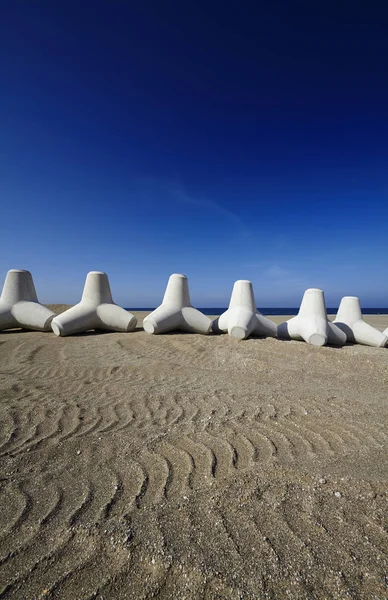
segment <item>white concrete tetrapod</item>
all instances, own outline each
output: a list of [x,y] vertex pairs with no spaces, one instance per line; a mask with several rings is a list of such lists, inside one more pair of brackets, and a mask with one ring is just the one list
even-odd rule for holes
[[342,330],[328,320],[324,295],[323,290],[313,288],[305,291],[299,311],[297,316],[278,326],[278,337],[288,339],[303,340],[312,345],[318,346],[322,346],[327,343],[340,346],[346,344],[346,336]]
[[55,313],[39,303],[31,273],[25,270],[11,269],[7,274],[0,299],[0,330],[16,328],[20,328],[41,331],[49,331],[51,322],[55,315]]
[[214,321],[213,328],[216,331],[228,332],[229,335],[240,340],[245,339],[250,335],[277,337],[277,326],[271,321],[258,312],[256,306],[252,283],[247,280],[237,280],[234,285],[228,309],[219,318]]
[[86,279],[82,297],[80,303],[54,318],[51,324],[53,332],[58,336],[65,336],[83,332],[93,329],[109,331],[124,332],[133,331],[136,326],[137,320],[135,316],[113,302],[109,281],[107,273],[93,271],[88,273]]
[[362,315],[359,298],[350,296],[342,298],[334,323],[345,333],[349,342],[378,347],[383,347],[387,344],[388,340],[387,334],[381,332],[365,322]]
[[212,323],[210,319],[191,305],[187,277],[181,274],[172,274],[169,279],[162,303],[159,307],[146,317],[143,322],[143,327],[146,332],[152,334],[157,334],[176,330],[201,333],[205,334],[209,333]]

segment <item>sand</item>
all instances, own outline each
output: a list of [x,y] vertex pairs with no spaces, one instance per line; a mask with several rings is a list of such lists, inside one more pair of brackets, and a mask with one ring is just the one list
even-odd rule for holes
[[[86,334],[62,339],[51,334],[15,331],[0,333],[0,597],[10,599],[204,599],[383,599],[388,597],[387,480],[388,350],[349,345],[341,349],[268,339],[250,339],[239,343],[227,336],[174,335],[150,336],[139,329],[132,334]],[[387,315],[367,319],[382,330],[388,326]]]

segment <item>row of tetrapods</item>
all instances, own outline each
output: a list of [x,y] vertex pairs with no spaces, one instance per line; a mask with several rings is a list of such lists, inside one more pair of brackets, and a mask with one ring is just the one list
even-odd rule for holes
[[[388,328],[382,333],[363,320],[358,297],[347,296],[342,299],[334,322],[328,320],[324,294],[320,289],[312,288],[305,291],[298,315],[278,326],[269,319],[257,311],[252,283],[247,280],[238,280],[234,284],[228,309],[214,321],[191,305],[187,277],[180,274],[172,274],[169,279],[161,305],[143,319],[143,328],[149,335],[178,331],[202,333],[227,333],[235,339],[246,339],[249,335],[301,340],[313,345],[320,346],[327,344],[341,346],[348,342],[384,348],[388,343]],[[52,330],[57,336],[73,335],[91,330],[126,332],[134,331],[137,324],[137,317],[113,302],[108,276],[105,272],[92,271],[87,274],[81,301],[76,305],[58,315],[39,303],[32,276],[28,270],[8,270],[0,300],[0,330],[19,328],[42,331]]]

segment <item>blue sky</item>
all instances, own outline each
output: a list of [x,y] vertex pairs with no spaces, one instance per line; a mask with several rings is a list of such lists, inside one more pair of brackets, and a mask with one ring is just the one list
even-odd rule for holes
[[189,278],[192,302],[200,306],[225,306],[236,278],[253,280],[258,306],[297,306],[306,287],[323,287],[328,306],[336,306],[342,295],[359,295],[363,306],[388,306],[388,37],[386,33],[388,10],[384,3],[238,2],[107,2],[66,2],[6,0],[0,7],[0,204],[1,208],[0,277],[10,268],[31,269],[42,302],[77,302],[81,294],[85,275],[90,269],[108,272],[115,301],[126,306],[155,306],[160,302],[169,274],[183,271]]

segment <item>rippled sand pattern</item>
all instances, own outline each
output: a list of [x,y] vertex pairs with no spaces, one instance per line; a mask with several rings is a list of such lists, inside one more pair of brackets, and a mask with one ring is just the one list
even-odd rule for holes
[[194,599],[265,598],[280,599],[349,598],[371,600],[388,598],[387,480],[388,350],[349,346],[342,349],[310,347],[303,343],[253,339],[240,343],[226,336],[173,335],[151,336],[139,331],[132,334],[91,334],[61,339],[49,334],[18,332],[0,334],[0,597],[10,599]]

